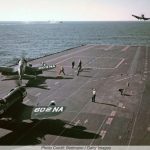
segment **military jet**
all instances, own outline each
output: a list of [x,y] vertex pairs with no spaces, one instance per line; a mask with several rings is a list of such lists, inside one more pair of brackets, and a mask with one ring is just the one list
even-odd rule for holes
[[150,18],[146,18],[143,13],[141,16],[131,15],[134,17],[138,19],[139,20],[149,20]]
[[58,114],[62,113],[65,109],[65,107],[63,106],[56,106],[56,104],[54,100],[50,101],[50,102],[49,106],[37,106],[39,105],[33,106],[29,106],[25,104],[24,105],[23,99],[27,96],[27,92],[25,87],[21,86],[19,86],[11,90],[10,91],[7,95],[2,98],[0,98],[0,118],[9,118],[17,120],[21,120],[36,119],[46,119],[52,116],[58,115]]
[[30,63],[28,67],[27,62],[24,58],[21,58],[18,63],[18,65],[14,67],[0,66],[0,71],[2,75],[17,75],[19,76],[19,80],[22,80],[24,78],[34,78],[37,76],[35,75],[42,74],[43,72],[43,71],[52,69],[56,67],[56,65],[48,65],[44,63],[44,65],[42,66],[36,67],[32,67],[32,63],[31,65]]
[[20,103],[23,101],[23,100],[27,95],[26,89],[23,87],[19,87],[21,86],[17,87],[14,89],[10,90],[10,91],[7,95],[0,99],[0,115],[4,114],[7,110],[15,104]]

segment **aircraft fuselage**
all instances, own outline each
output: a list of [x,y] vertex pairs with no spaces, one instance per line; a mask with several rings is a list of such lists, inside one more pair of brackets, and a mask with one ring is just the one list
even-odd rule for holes
[[0,115],[4,114],[9,108],[18,103],[21,103],[26,96],[27,94],[26,89],[23,87],[16,87],[16,88],[11,90],[6,96],[1,99],[0,100]]

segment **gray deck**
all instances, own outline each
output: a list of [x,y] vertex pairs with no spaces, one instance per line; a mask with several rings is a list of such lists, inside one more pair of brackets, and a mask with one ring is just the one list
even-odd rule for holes
[[[22,122],[12,121],[8,121],[1,119],[0,124],[0,145],[41,145],[45,144],[50,145],[150,145],[150,116],[150,98],[150,81],[149,71],[150,65],[150,47],[138,46],[125,46],[103,45],[86,45],[71,50],[38,59],[32,61],[33,65],[39,64],[43,61],[50,65],[51,64],[63,65],[65,69],[66,74],[63,79],[54,78],[57,76],[57,71],[53,70],[44,72],[42,76],[46,76],[50,79],[45,80],[45,84],[43,78],[37,83],[31,83],[32,87],[28,87],[27,89],[29,96],[24,99],[24,104],[31,105],[30,97],[36,97],[36,104],[42,105],[49,105],[51,100],[55,100],[58,105],[62,105],[67,107],[65,112],[48,120],[37,120],[34,122],[27,120]],[[5,81],[0,81],[0,97],[3,97],[11,88],[15,87],[15,83],[12,79]],[[74,59],[77,65],[80,58],[83,63],[83,70],[78,77],[76,70],[71,68],[71,63]],[[96,103],[91,102],[92,88],[95,88],[97,92]],[[122,96],[118,90],[120,88],[125,88],[125,95]],[[27,84],[27,81],[23,80],[23,84]],[[1,77],[2,80],[5,77]]]

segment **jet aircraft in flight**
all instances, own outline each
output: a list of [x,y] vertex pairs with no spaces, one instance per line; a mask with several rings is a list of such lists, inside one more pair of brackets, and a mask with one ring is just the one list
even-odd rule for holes
[[131,15],[134,17],[138,19],[139,20],[149,20],[150,18],[146,18],[143,13],[141,16]]

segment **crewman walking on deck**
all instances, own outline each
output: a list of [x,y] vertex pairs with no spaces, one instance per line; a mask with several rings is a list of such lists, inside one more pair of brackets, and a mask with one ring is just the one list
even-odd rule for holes
[[95,102],[96,94],[96,90],[94,89],[92,89],[92,102]]
[[72,61],[72,69],[74,69],[75,63],[75,61]]
[[42,61],[42,66],[46,66],[47,65],[43,62]]
[[82,66],[82,61],[80,59],[78,66],[78,70],[77,75],[78,77],[80,70],[81,72]]
[[62,73],[65,75],[64,67],[62,65],[60,68],[59,75]]
[[124,89],[120,89],[118,91],[122,94],[120,95],[124,95]]
[[78,65],[78,69],[79,67],[81,71],[82,67],[82,61],[80,60]]

